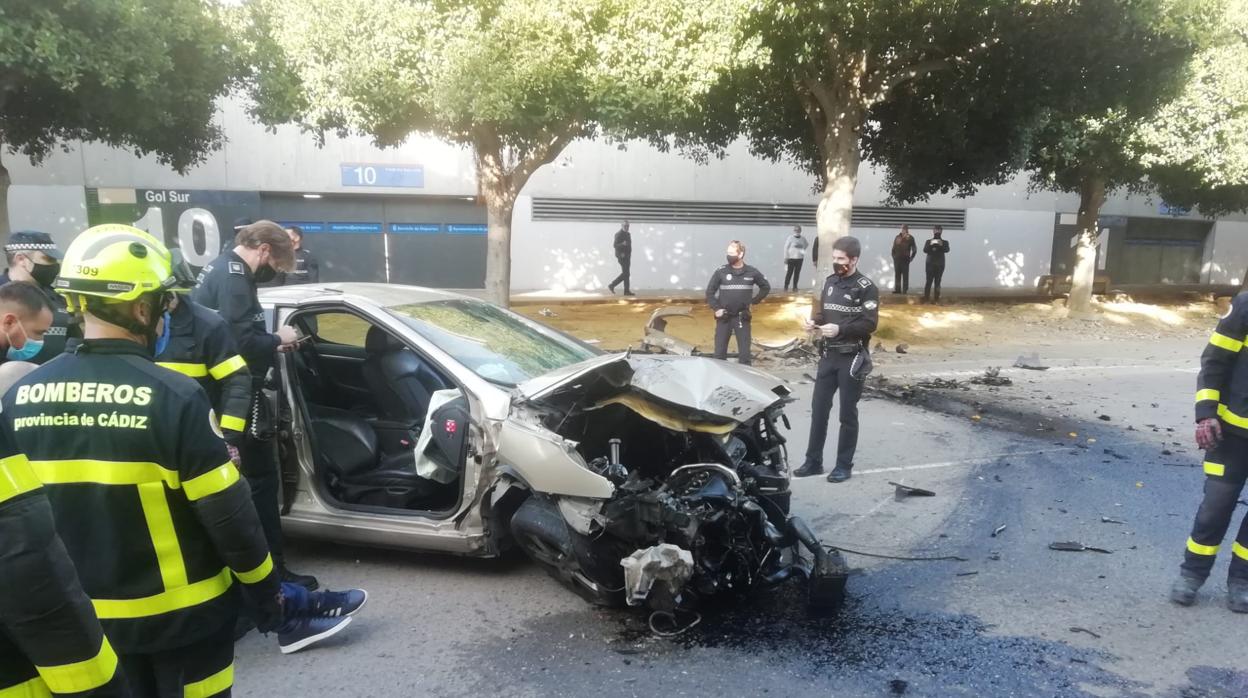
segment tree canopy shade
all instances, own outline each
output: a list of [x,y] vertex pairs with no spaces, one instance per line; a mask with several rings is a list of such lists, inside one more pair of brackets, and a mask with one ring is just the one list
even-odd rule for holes
[[[266,124],[295,123],[317,133],[366,134],[381,146],[396,145],[413,133],[427,133],[473,149],[479,193],[486,203],[488,226],[486,291],[490,300],[505,304],[509,299],[511,218],[516,197],[537,168],[552,161],[574,139],[595,134],[655,139],[692,130],[701,120],[701,101],[725,72],[754,56],[739,39],[741,5],[729,1],[629,0],[251,0],[248,11],[254,70],[251,82],[255,116]],[[368,36],[368,50],[359,50],[357,38]]]
[[737,76],[734,105],[757,155],[793,161],[811,171],[823,189],[818,212],[819,236],[824,245],[847,233],[859,167],[864,157],[886,168],[890,193],[898,201],[915,201],[937,192],[972,193],[979,184],[1002,182],[1025,164],[1047,115],[1056,109],[1095,114],[1123,105],[1152,104],[1178,71],[1171,66],[1192,52],[1201,11],[1218,4],[1215,0],[1028,0],[918,0],[914,2],[763,0],[753,3],[748,28],[768,52],[767,60]]
[[[200,161],[206,153],[220,146],[222,135],[213,121],[215,100],[229,90],[237,73],[230,34],[221,20],[220,9],[212,0],[8,0],[0,5],[0,154],[6,146],[39,163],[56,145],[70,140],[97,141],[143,153],[155,153],[162,162],[182,171]],[[7,236],[9,174],[0,162],[0,236]]]

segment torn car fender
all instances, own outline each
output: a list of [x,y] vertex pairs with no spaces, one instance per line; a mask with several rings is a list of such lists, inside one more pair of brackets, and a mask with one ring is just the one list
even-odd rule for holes
[[607,479],[589,470],[573,443],[544,428],[524,423],[514,419],[508,419],[503,422],[499,435],[497,460],[513,468],[519,476],[537,492],[549,494],[602,499],[609,499],[615,491],[614,485]]

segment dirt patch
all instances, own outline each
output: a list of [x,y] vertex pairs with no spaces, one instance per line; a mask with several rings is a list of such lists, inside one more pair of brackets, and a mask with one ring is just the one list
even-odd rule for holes
[[[1018,343],[1056,331],[1073,332],[1083,339],[1116,340],[1142,340],[1209,333],[1219,314],[1213,302],[1150,304],[1127,301],[1100,304],[1094,318],[1076,320],[1065,317],[1065,309],[1056,304],[999,302],[962,303],[948,306],[915,305],[891,303],[886,295],[881,302],[880,327],[874,337],[892,351],[899,342],[914,346],[937,346]],[[600,348],[620,350],[639,346],[645,324],[653,310],[669,303],[662,301],[620,301],[557,303],[515,303],[513,309],[527,316],[587,340],[596,340]],[[777,345],[802,335],[798,320],[809,315],[811,298],[788,296],[768,300],[754,309],[753,333],[756,340]],[[692,318],[672,318],[665,331],[709,353],[713,346],[714,320],[711,310],[703,303],[676,300],[670,304],[693,305]]]

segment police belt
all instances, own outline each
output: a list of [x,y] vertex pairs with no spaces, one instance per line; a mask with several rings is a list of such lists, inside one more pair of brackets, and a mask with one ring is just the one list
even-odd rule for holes
[[861,342],[838,342],[823,340],[819,346],[821,356],[826,356],[834,354],[841,354],[843,355],[854,354],[861,350],[863,346]]

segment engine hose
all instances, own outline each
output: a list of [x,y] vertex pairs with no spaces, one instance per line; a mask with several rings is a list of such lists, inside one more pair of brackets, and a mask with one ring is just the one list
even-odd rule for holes
[[839,546],[825,546],[829,553],[838,551],[867,557],[905,561],[953,561],[966,562],[970,560],[956,556],[934,556],[930,557],[908,556],[900,556],[860,551]]
[[[703,617],[695,611],[689,611],[694,617],[692,621],[681,627],[674,613],[665,611],[656,611],[651,613],[648,619],[648,623],[649,627],[654,634],[660,637],[669,638],[676,637],[686,632],[699,624]],[[656,618],[667,618],[674,630],[662,630],[656,627]]]

